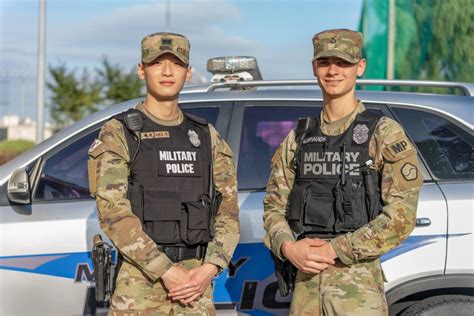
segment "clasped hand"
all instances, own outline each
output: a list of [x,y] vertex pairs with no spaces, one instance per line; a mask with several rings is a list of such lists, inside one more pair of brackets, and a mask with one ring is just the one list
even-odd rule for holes
[[167,271],[162,277],[163,282],[168,291],[168,295],[172,300],[181,302],[183,305],[191,304],[201,296],[212,281],[213,278],[218,271],[217,267],[212,264],[206,263],[198,267],[188,270],[180,266],[174,266]]
[[332,246],[329,242],[319,239],[304,238],[298,241],[286,241],[282,243],[281,250],[284,257],[285,257],[299,270],[305,273],[312,274],[318,274],[330,266],[335,264],[335,260],[337,256]]

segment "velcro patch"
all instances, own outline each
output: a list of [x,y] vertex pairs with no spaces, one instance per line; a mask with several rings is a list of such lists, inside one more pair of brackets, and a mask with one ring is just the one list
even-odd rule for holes
[[415,154],[415,150],[413,146],[409,140],[405,137],[399,138],[391,143],[387,144],[382,154],[383,154],[384,158],[388,160],[393,162],[398,161],[401,159]]
[[396,157],[412,149],[412,147],[410,143],[407,139],[404,139],[397,141],[387,146],[388,149],[393,156]]
[[147,139],[151,139],[166,138],[170,138],[170,134],[169,131],[154,131],[150,132],[143,132],[139,135],[142,140]]
[[408,157],[403,159],[397,162],[393,165],[394,172],[394,176],[393,180],[399,190],[402,191],[408,190],[416,187],[420,187],[423,183],[423,177],[421,173],[417,159],[415,155]]
[[98,139],[95,139],[91,146],[90,147],[88,151],[88,153],[92,153],[96,147],[97,148],[100,144],[104,143]]

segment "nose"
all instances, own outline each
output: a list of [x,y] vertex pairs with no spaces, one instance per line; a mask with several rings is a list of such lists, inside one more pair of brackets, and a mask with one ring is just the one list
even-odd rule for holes
[[336,64],[331,62],[328,69],[328,74],[330,75],[334,75],[338,74],[339,70],[339,68]]
[[166,60],[164,61],[163,62],[162,75],[165,76],[172,76],[173,74],[171,64],[171,62],[167,60]]

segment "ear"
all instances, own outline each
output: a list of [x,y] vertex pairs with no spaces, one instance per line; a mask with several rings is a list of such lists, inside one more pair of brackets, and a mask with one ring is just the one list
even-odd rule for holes
[[144,72],[144,67],[143,63],[139,63],[137,66],[137,76],[139,80],[143,80],[145,79]]
[[357,69],[357,76],[360,77],[364,74],[366,67],[366,61],[365,59],[361,59],[358,64]]
[[192,68],[190,65],[187,69],[186,76],[186,80],[184,81],[189,82],[190,82],[192,78]]

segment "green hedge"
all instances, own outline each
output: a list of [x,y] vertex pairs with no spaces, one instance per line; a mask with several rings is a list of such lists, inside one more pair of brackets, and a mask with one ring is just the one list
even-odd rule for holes
[[24,140],[8,140],[4,141],[0,141],[0,164],[1,165],[12,159],[20,154],[25,151],[35,146],[35,143],[30,141]]

